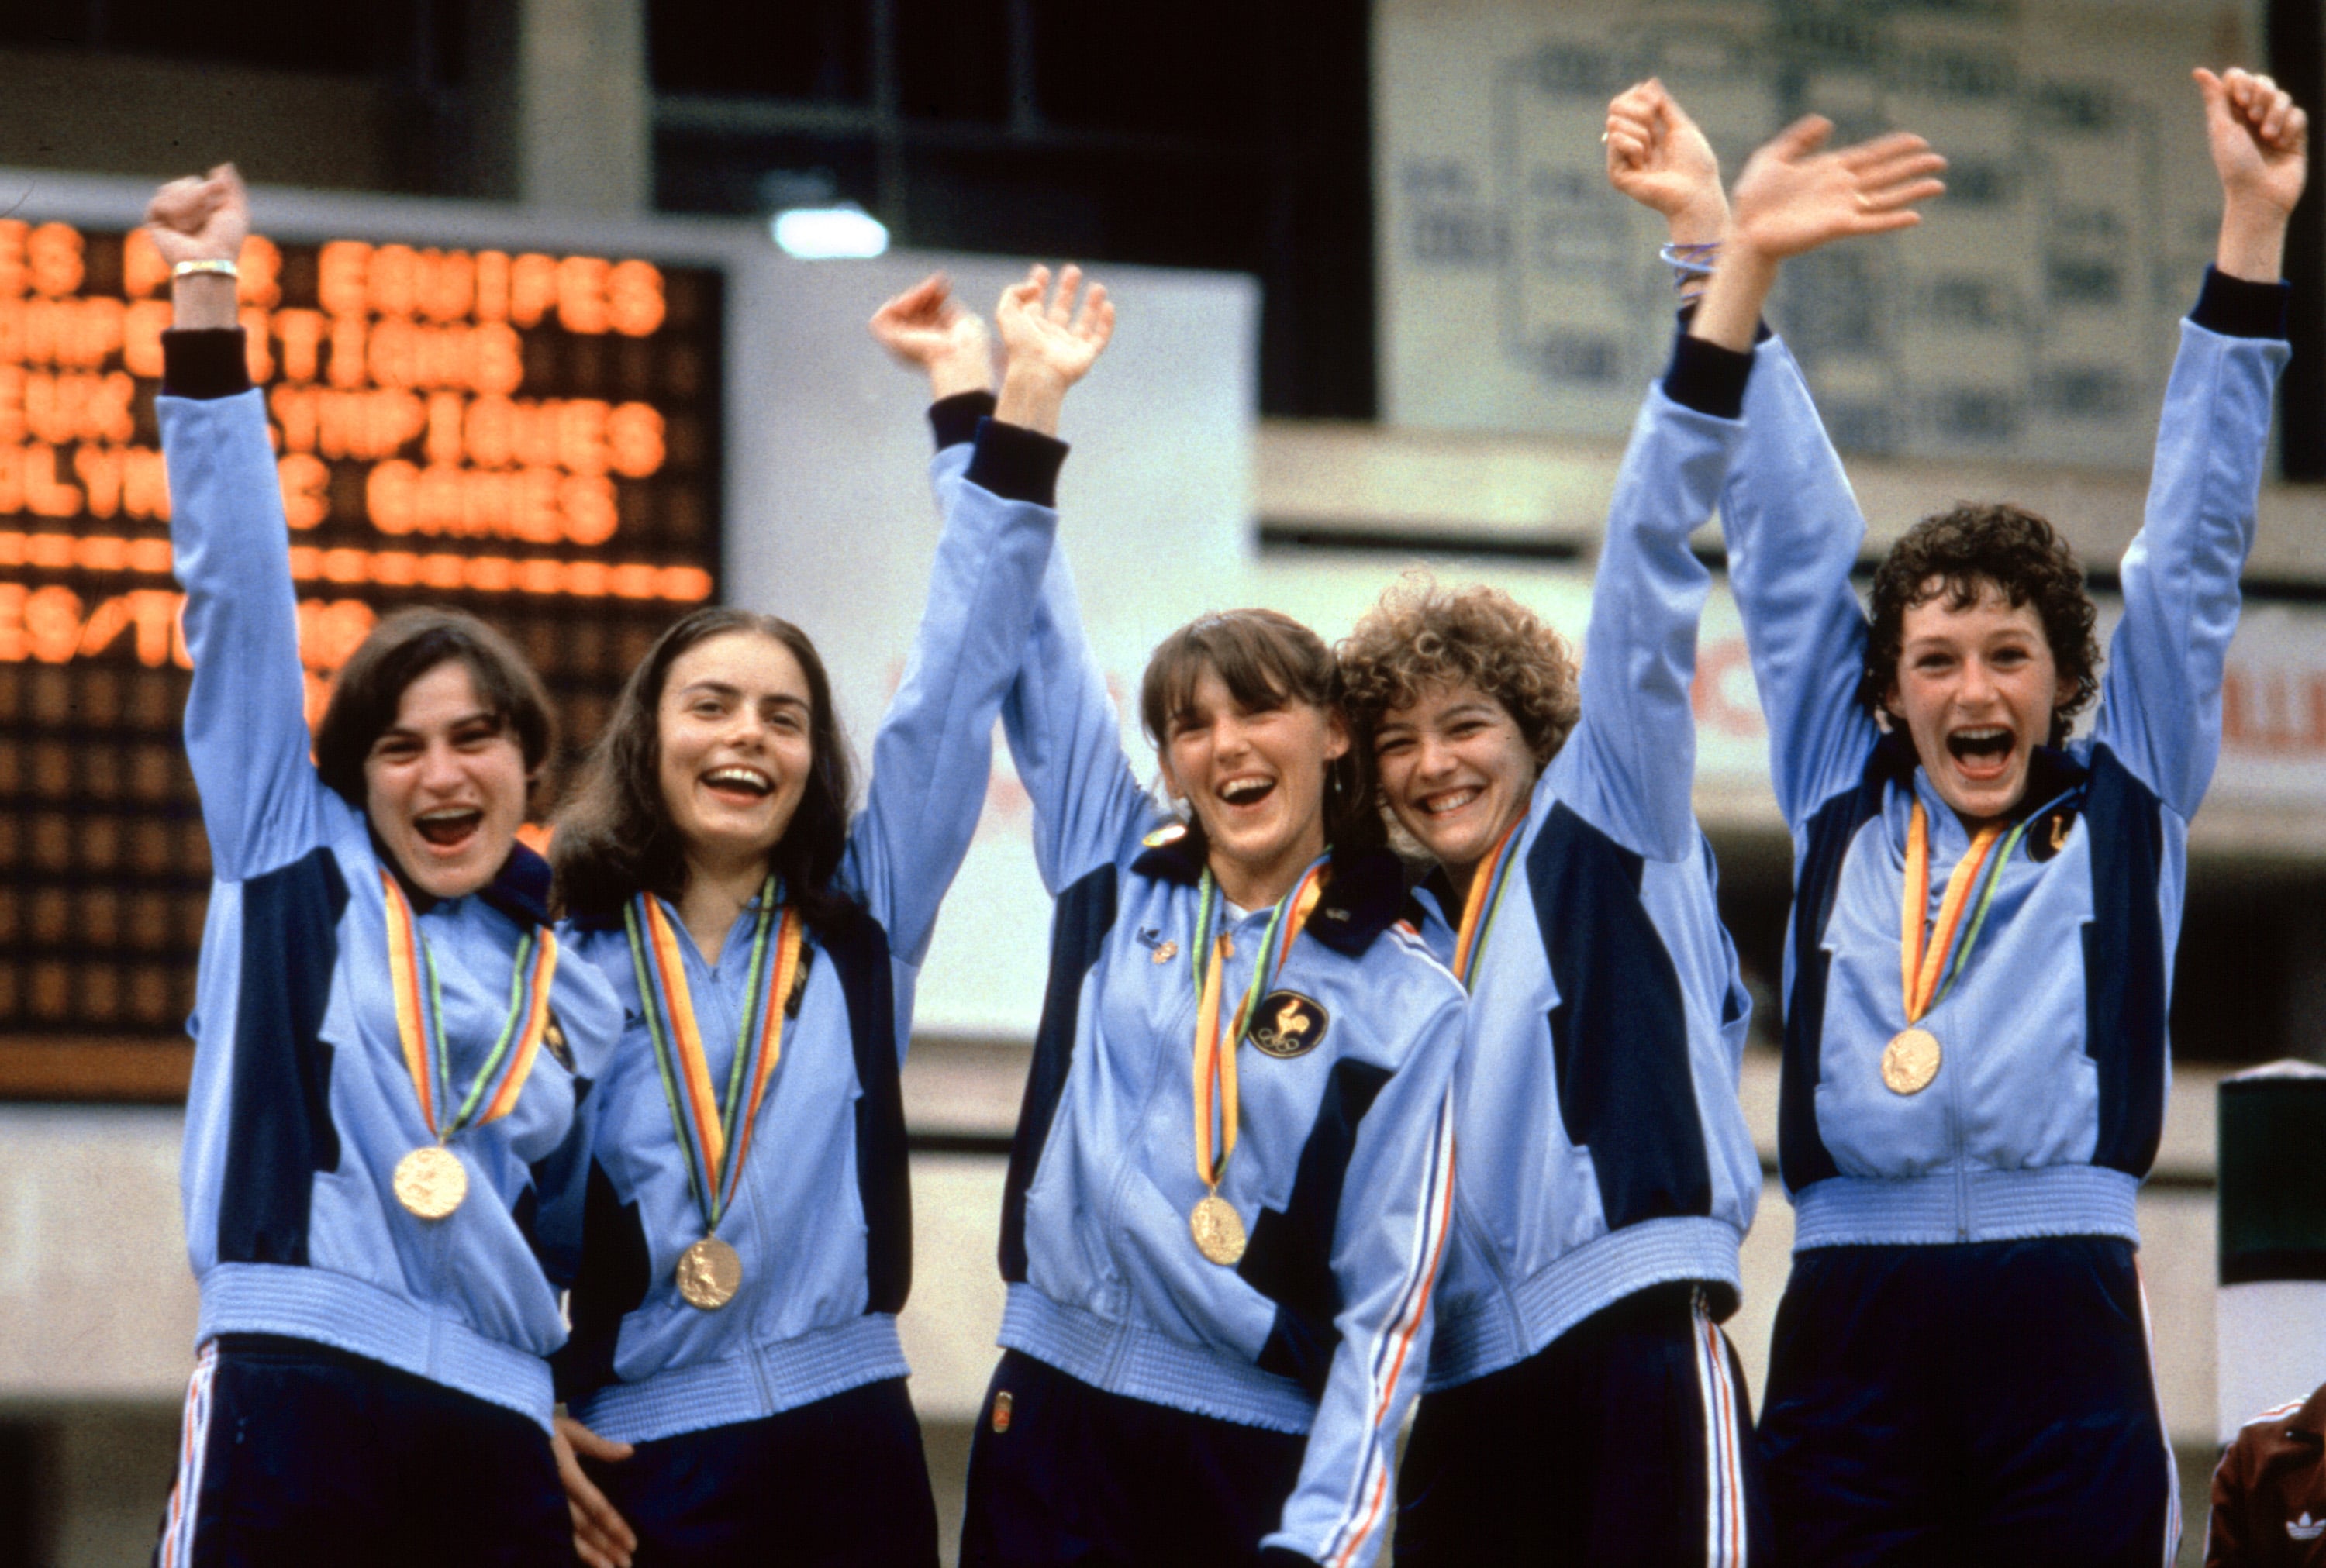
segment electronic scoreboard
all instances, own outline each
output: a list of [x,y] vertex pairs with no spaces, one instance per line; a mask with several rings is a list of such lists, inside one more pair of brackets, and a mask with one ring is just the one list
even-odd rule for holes
[[[720,553],[721,272],[631,255],[384,242],[375,237],[281,244],[254,236],[243,252],[239,288],[252,377],[265,391],[288,523],[312,721],[339,665],[379,617],[408,603],[443,603],[471,610],[508,632],[538,666],[560,709],[565,768],[597,733],[624,677],[665,625],[714,595]],[[207,847],[179,728],[190,675],[168,544],[169,496],[154,408],[170,312],[168,269],[144,234],[0,218],[0,1095],[166,1099],[182,1092],[191,1054],[184,1032],[209,885]]]

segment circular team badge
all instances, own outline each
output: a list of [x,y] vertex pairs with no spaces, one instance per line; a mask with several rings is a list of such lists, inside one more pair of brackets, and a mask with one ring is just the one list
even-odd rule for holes
[[1293,990],[1277,990],[1264,997],[1253,1010],[1244,1035],[1261,1053],[1276,1059],[1290,1059],[1304,1055],[1321,1044],[1330,1022],[1324,1007],[1313,999]]

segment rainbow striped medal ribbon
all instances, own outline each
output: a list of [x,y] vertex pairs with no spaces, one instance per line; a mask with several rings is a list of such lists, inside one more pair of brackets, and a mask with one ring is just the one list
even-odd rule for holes
[[1452,970],[1467,991],[1475,989],[1474,976],[1498,911],[1513,862],[1512,851],[1527,815],[1522,812],[1509,827],[1484,860],[1474,871],[1459,924]]
[[[2005,838],[1994,823],[1978,830],[1951,875],[1942,896],[1934,932],[1929,924],[1929,823],[1924,805],[1917,799],[1911,820],[1901,911],[1902,988],[1908,1026],[1892,1037],[1882,1053],[1881,1072],[1884,1086],[1901,1097],[1919,1093],[1934,1081],[1943,1062],[1943,1050],[1935,1035],[1919,1025],[1921,1019],[1951,988],[1967,967],[2001,877],[2029,822],[2023,819]],[[1962,920],[1970,893],[1999,838],[2004,840],[2001,854],[1992,855],[1992,863],[1967,930]]]
[[1198,955],[1196,1029],[1194,1057],[1195,1147],[1197,1170],[1208,1191],[1189,1213],[1189,1226],[1197,1248],[1207,1260],[1227,1267],[1240,1262],[1249,1241],[1240,1213],[1217,1191],[1238,1137],[1237,1052],[1252,1011],[1270,978],[1278,972],[1320,897],[1330,851],[1310,866],[1294,889],[1274,906],[1252,973],[1228,1031],[1223,1036],[1220,1016],[1224,970],[1233,951],[1232,939],[1224,931],[1212,937],[1215,909],[1222,897],[1208,866],[1201,880],[1195,952]]
[[715,1230],[738,1191],[761,1104],[780,1057],[785,1015],[799,970],[805,928],[797,907],[781,905],[777,881],[771,874],[759,893],[742,1016],[723,1099],[715,1093],[675,929],[657,898],[642,891],[625,908],[625,923],[644,1010],[678,1143],[684,1153],[704,1235],[684,1251],[674,1273],[683,1300],[701,1311],[717,1311],[735,1296],[744,1278],[740,1257]]
[[435,1141],[407,1153],[395,1165],[391,1185],[399,1202],[417,1218],[433,1221],[447,1218],[460,1207],[469,1189],[466,1167],[448,1145],[459,1132],[495,1121],[514,1109],[553,1023],[549,1003],[560,948],[551,927],[538,926],[520,936],[512,968],[508,1011],[494,1044],[448,1120],[443,1111],[452,1101],[449,1051],[442,1028],[441,990],[431,949],[400,884],[382,868],[390,978],[400,1044],[424,1122]]

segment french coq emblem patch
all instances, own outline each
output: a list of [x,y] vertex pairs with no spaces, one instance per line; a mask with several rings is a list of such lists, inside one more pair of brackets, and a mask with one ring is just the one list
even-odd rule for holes
[[1326,1008],[1314,1000],[1292,990],[1278,990],[1265,996],[1254,1009],[1245,1036],[1265,1054],[1280,1059],[1297,1058],[1316,1048],[1321,1042],[1330,1023]]

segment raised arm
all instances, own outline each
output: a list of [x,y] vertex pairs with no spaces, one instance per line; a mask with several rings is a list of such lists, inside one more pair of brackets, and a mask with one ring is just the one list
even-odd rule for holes
[[[1003,725],[1017,770],[1033,805],[1036,858],[1047,888],[1055,895],[1098,867],[1113,863],[1130,836],[1145,831],[1157,813],[1124,755],[1118,719],[1102,669],[1087,643],[1062,548],[1053,552],[1037,597],[1018,675],[1002,707]],[[1043,312],[1006,297],[997,317],[1008,359],[995,416],[980,438],[980,449],[998,431],[1029,440],[1054,438],[1067,379],[1062,379],[1042,344],[1056,334],[1056,306]],[[973,461],[966,486],[976,487],[980,471]]]
[[[949,487],[929,599],[902,682],[876,737],[868,804],[851,838],[848,872],[888,931],[895,955],[916,965],[924,956],[940,904],[973,837],[991,777],[992,726],[1024,654],[1056,525],[1055,482],[1065,449],[1047,435],[995,422],[982,434],[963,481]],[[1044,281],[1033,277],[1004,296],[1004,312],[1040,315],[1039,330],[1013,320],[1012,359],[1032,364],[1019,378],[1044,388],[1045,403],[1028,414],[1053,430],[1065,389],[1086,372],[1112,333],[1112,311],[1102,286],[1093,285],[1075,309],[1080,279],[1071,269],[1046,304]],[[892,353],[928,368],[935,391],[972,390],[985,379],[988,350],[984,325],[953,300],[941,277],[934,277],[884,307],[872,329]]]
[[1696,852],[1698,840],[1691,798],[1696,738],[1691,695],[1698,625],[1710,573],[1688,548],[1689,534],[1708,518],[1744,428],[1737,416],[1749,356],[1726,355],[1683,338],[1665,382],[1649,391],[1624,457],[1596,569],[1580,676],[1580,718],[1545,779],[1559,800],[1631,851],[1668,863]]
[[2121,561],[2124,613],[2111,641],[2095,737],[2185,820],[2198,809],[2219,756],[2224,664],[2240,610],[2239,576],[2253,539],[2275,381],[2287,358],[2281,266],[2287,221],[2306,180],[2306,115],[2268,79],[2233,70],[2219,77],[2201,69],[2193,73],[2203,97],[2209,141],[2223,191],[2223,214],[2215,264],[2182,334],[2163,404],[2144,524]]
[[185,718],[186,742],[217,876],[237,881],[286,862],[316,842],[321,785],[312,765],[287,529],[263,402],[247,376],[232,266],[249,227],[247,198],[231,164],[163,187],[148,208],[148,227],[157,249],[173,267],[174,330],[165,337],[165,380],[157,406],[172,495],[173,570],[187,595],[183,626],[194,668]]
[[1393,1470],[1398,1433],[1427,1365],[1433,1324],[1432,1294],[1452,1219],[1455,1149],[1451,1078],[1461,1047],[1461,999],[1448,982],[1437,1007],[1422,1016],[1415,1046],[1365,1109],[1361,1109],[1335,1218],[1331,1272],[1340,1307],[1333,1320],[1338,1333],[1298,1482],[1282,1512],[1279,1529],[1262,1542],[1333,1568],[1361,1568],[1374,1559],[1396,1502]]
[[1754,155],[1738,181],[1734,211],[1712,282],[1689,326],[1689,334],[1738,357],[1750,351],[1756,367],[1743,397],[1746,431],[1719,502],[1730,583],[1744,620],[1761,706],[1769,727],[1772,783],[1786,821],[1796,829],[1835,791],[1855,782],[1877,732],[1856,699],[1865,635],[1865,619],[1849,580],[1864,540],[1865,523],[1795,361],[1777,339],[1754,345],[1760,314],[1784,259],[1832,240],[1903,228],[1920,221],[1912,205],[1940,194],[1942,161],[1920,137],[1899,134],[1833,153],[1822,149],[1830,126],[1813,117],[1791,127]]

